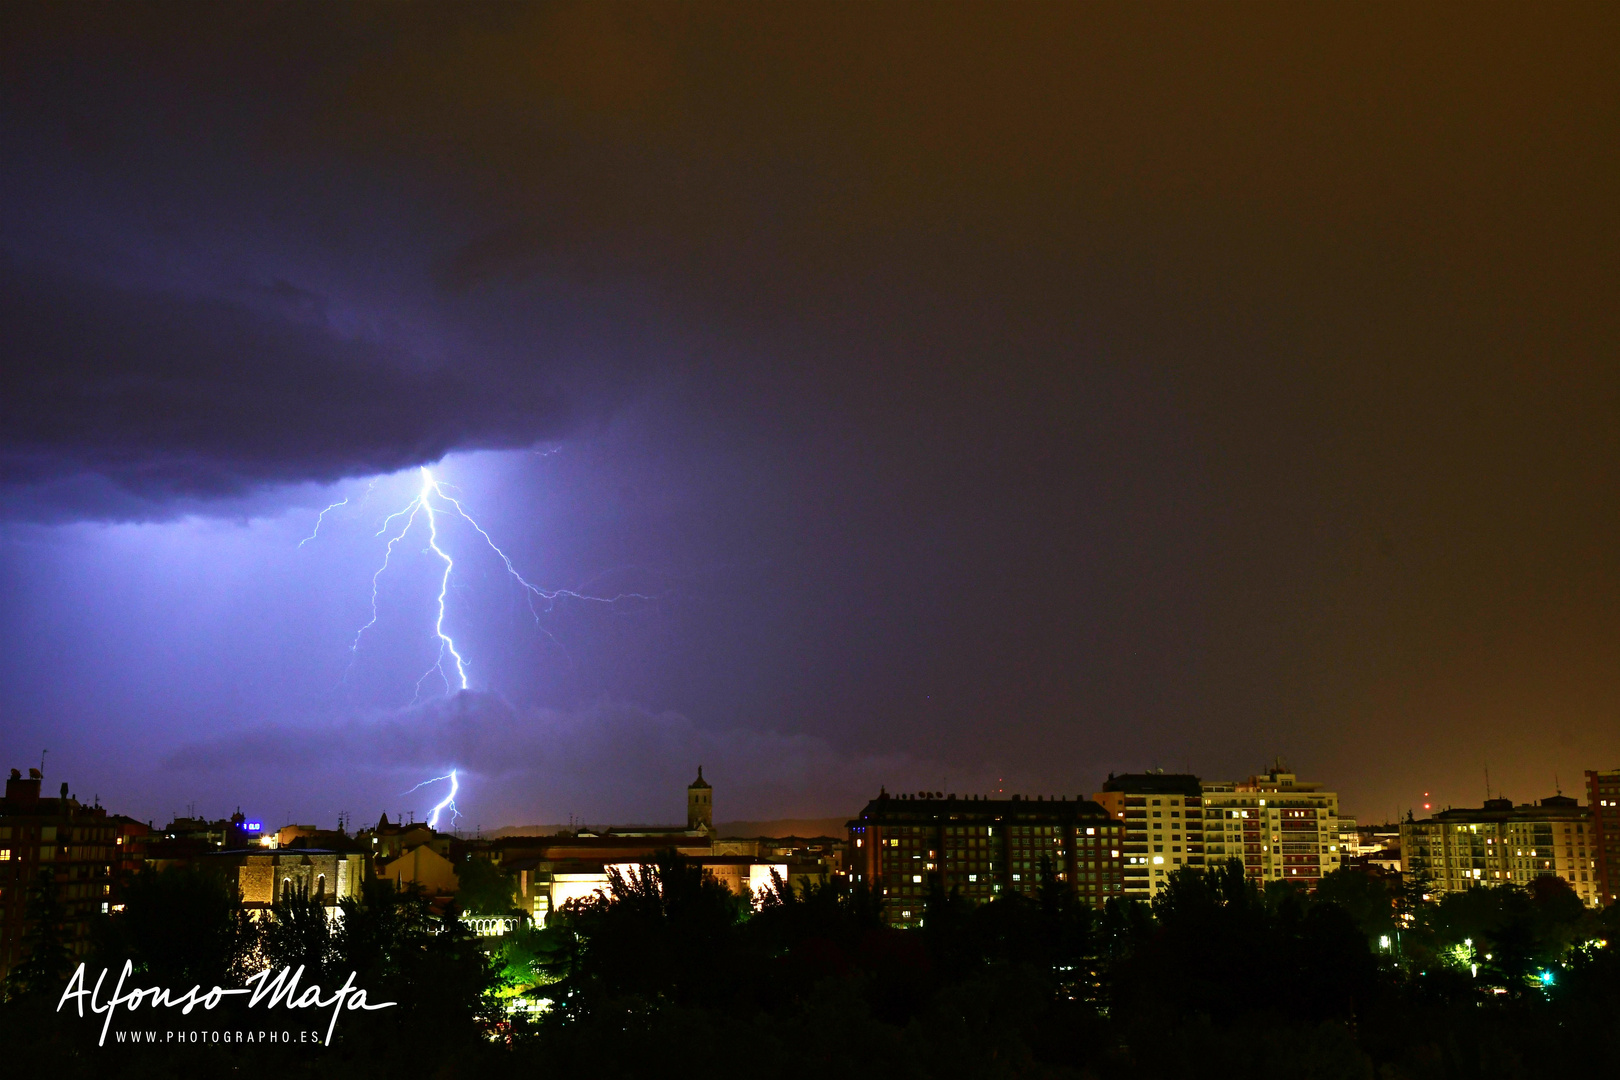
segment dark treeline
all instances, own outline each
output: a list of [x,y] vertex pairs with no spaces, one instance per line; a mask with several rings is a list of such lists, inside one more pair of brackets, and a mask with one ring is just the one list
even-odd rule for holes
[[[720,1068],[804,1078],[859,1073],[897,1077],[1161,1077],[1222,1074],[1386,1080],[1542,1076],[1565,1069],[1606,1076],[1620,1054],[1620,910],[1589,912],[1557,878],[1425,900],[1422,881],[1396,888],[1352,869],[1332,873],[1313,894],[1279,884],[1260,891],[1235,863],[1206,872],[1178,871],[1152,906],[1118,900],[1096,913],[1047,874],[1035,896],[1009,895],[979,907],[944,892],[931,896],[921,931],[886,928],[875,896],[837,880],[794,890],[779,882],[755,908],[673,854],[627,877],[613,876],[604,899],[574,905],[484,954],[452,915],[435,915],[425,898],[375,882],[329,926],[318,905],[291,897],[267,921],[248,922],[218,880],[184,869],[146,874],[129,893],[126,910],[103,922],[96,965],[131,960],[145,983],[231,985],[266,965],[304,965],[310,979],[335,987],[353,970],[372,999],[401,1003],[379,1014],[344,1013],[335,1047],[94,1048],[95,1024],[51,1012],[71,967],[42,940],[34,961],[14,979],[0,1021],[9,1063],[65,1075],[208,1075],[266,1067],[299,1076],[333,1068],[364,1076],[476,1077],[507,1068],[542,1076],[636,1077]],[[510,889],[490,874],[476,886],[479,910],[497,910]],[[239,1012],[190,1020],[203,1026],[256,1026]]]

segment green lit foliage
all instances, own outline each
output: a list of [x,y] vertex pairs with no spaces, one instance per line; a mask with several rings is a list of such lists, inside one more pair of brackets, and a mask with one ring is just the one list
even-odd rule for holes
[[1448,966],[1515,996],[1540,990],[1556,978],[1578,945],[1600,935],[1600,928],[1567,883],[1551,876],[1536,879],[1526,888],[1509,885],[1477,887],[1446,895],[1420,910],[1416,921],[1414,959],[1426,966]]
[[500,975],[497,992],[508,1012],[515,1005],[549,1002],[551,997],[550,985],[558,979],[553,973],[569,941],[568,933],[562,928],[538,927],[524,923],[516,930],[503,936],[493,959]]

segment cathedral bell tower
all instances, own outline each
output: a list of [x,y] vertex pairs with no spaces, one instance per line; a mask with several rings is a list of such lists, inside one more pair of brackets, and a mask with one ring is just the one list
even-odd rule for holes
[[688,787],[687,792],[688,813],[687,828],[693,831],[700,830],[713,834],[712,801],[712,787],[703,777],[700,765],[697,777]]

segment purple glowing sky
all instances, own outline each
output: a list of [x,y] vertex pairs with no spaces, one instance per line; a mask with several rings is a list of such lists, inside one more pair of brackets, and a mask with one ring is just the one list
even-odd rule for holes
[[[467,825],[680,818],[682,787],[702,761],[722,818],[849,814],[879,786],[1080,794],[1111,770],[1161,766],[1241,777],[1281,753],[1365,817],[1389,815],[1429,788],[1440,802],[1478,802],[1485,781],[1522,800],[1620,760],[1619,400],[1614,26],[1571,13],[1395,28],[1372,16],[1094,9],[960,10],[917,26],[903,9],[827,9],[807,34],[789,10],[692,7],[628,21],[619,8],[521,7],[368,16],[246,4],[204,9],[6,9],[0,305],[9,377],[0,405],[0,765],[33,765],[48,746],[50,778],[142,818],[243,808],[273,822],[426,810],[438,796],[407,787],[458,766]],[[430,465],[537,586],[655,598],[608,605],[562,599],[539,617],[483,540],[450,521],[446,626],[468,663],[468,693],[410,702],[438,644],[432,627],[441,568],[414,531],[379,584],[379,617],[349,665],[383,547],[379,521],[411,498]]]

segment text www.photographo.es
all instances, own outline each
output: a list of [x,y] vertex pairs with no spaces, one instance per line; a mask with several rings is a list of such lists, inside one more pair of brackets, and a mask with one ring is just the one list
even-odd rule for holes
[[[114,1013],[121,1007],[132,1014],[141,1008],[181,1008],[181,1015],[190,1015],[199,1004],[209,1012],[227,998],[247,994],[249,1009],[264,1003],[268,1007],[332,1009],[322,1045],[329,1045],[339,1016],[343,1011],[375,1011],[395,1006],[395,1002],[368,1003],[365,990],[354,987],[356,973],[351,971],[343,986],[324,996],[318,983],[299,989],[305,967],[285,967],[273,976],[269,967],[247,979],[245,987],[228,989],[216,985],[205,993],[198,984],[179,996],[160,986],[123,990],[134,966],[126,959],[111,996],[103,1003],[100,996],[108,970],[103,968],[92,989],[86,989],[86,964],[79,964],[56,1007],[58,1012],[71,1000],[83,1018],[87,1002],[92,1013],[105,1016],[99,1044],[104,1046]],[[114,1041],[147,1042],[199,1042],[318,1041],[301,1038],[306,1031],[245,1031],[194,1032],[120,1031]]]

